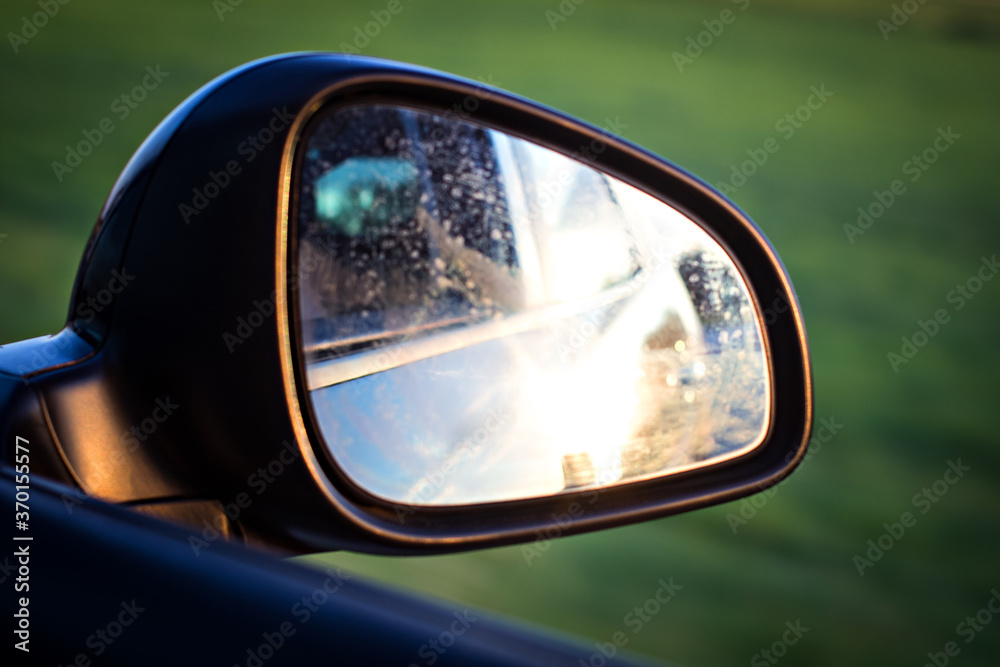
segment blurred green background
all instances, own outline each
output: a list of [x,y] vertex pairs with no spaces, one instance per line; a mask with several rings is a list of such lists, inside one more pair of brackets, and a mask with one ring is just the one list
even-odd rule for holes
[[[989,281],[959,310],[946,296],[1000,250],[1000,4],[993,2],[902,2],[915,12],[898,30],[882,34],[894,11],[889,2],[742,0],[738,2],[542,1],[477,2],[402,0],[404,9],[360,51],[485,80],[600,125],[615,121],[625,136],[714,183],[722,182],[771,136],[781,147],[731,195],[760,225],[784,260],[797,289],[807,324],[815,373],[817,417],[842,425],[791,478],[750,505],[738,502],[654,522],[556,541],[529,565],[520,546],[447,557],[399,559],[330,553],[309,562],[338,564],[368,576],[601,642],[624,630],[630,649],[676,663],[696,665],[769,664],[762,655],[797,620],[809,631],[780,659],[790,665],[922,665],[953,640],[960,652],[951,665],[995,665],[1000,657],[1000,615],[980,614],[981,632],[959,625],[985,607],[1000,580],[1000,447],[998,411],[1000,279]],[[166,113],[205,81],[250,59],[295,50],[340,50],[387,0],[282,2],[70,2],[25,42],[10,37],[39,6],[26,0],[7,0],[0,8],[0,26],[6,34],[0,63],[0,343],[52,332],[61,326],[82,248],[106,194],[133,150]],[[116,129],[60,183],[51,166],[104,117],[113,117]],[[887,358],[941,308],[951,319],[896,373]],[[844,229],[898,178],[907,190],[852,243]],[[855,560],[908,510],[917,520],[861,577]],[[169,76],[122,120],[110,105],[158,64]],[[684,588],[637,632],[626,616],[671,578]],[[914,183],[903,164],[932,146],[940,127],[960,136]],[[814,85],[833,95],[790,135],[778,122],[806,102]],[[958,459],[971,469],[932,504],[913,504]],[[678,67],[677,57],[702,33],[702,52]],[[730,24],[713,24],[725,8],[733,11]]]

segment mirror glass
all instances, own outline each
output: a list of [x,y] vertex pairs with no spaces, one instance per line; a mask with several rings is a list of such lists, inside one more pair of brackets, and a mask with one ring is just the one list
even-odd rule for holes
[[380,104],[339,107],[320,117],[302,140],[297,201],[298,312],[311,403],[324,443],[343,472],[365,491],[394,503],[441,506],[515,500],[620,484],[708,465],[746,452],[762,443],[770,418],[770,380],[758,314],[741,274],[722,247],[689,218],[663,202],[572,157],[448,113]]

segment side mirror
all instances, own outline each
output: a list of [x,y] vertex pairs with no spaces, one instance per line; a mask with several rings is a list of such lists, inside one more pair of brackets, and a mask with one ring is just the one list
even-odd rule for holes
[[763,442],[770,419],[770,375],[762,331],[747,284],[727,251],[694,221],[657,198],[578,159],[486,125],[410,106],[380,102],[335,106],[317,116],[300,138],[302,157],[292,185],[298,197],[289,222],[295,227],[299,337],[292,345],[302,353],[311,422],[327,456],[358,490],[393,504],[458,506],[521,500],[610,487],[711,465],[750,452]]
[[[760,230],[725,197],[686,172],[616,137],[527,100],[449,75],[377,59],[302,53],[253,63],[206,86],[175,111],[141,147],[114,188],[83,260],[67,328],[60,335],[0,348],[0,367],[25,390],[10,390],[0,430],[33,427],[49,446],[51,475],[92,495],[272,547],[304,552],[342,548],[377,552],[450,551],[528,540],[555,523],[567,534],[643,520],[738,498],[774,484],[790,472],[805,453],[812,417],[811,381],[804,329],[789,279]],[[97,298],[115,272],[134,277],[105,303]]]

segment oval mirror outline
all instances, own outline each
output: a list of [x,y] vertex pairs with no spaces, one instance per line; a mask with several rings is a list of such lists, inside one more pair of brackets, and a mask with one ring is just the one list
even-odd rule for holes
[[343,473],[364,490],[391,503],[448,506],[522,499],[645,479],[708,465],[746,453],[762,443],[770,418],[770,380],[759,317],[741,274],[722,248],[692,220],[652,196],[563,154],[485,126],[400,105],[341,106],[315,123],[301,144],[305,152],[298,182],[298,299],[309,397],[324,443]]

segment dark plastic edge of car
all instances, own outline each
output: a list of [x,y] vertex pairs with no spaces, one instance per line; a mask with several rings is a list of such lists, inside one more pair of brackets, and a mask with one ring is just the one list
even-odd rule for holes
[[[8,630],[5,651],[18,664],[180,665],[185,664],[258,665],[298,665],[325,662],[340,665],[574,665],[590,660],[596,649],[586,643],[492,616],[459,604],[431,601],[369,582],[336,566],[319,569],[275,559],[265,553],[221,542],[198,552],[190,547],[188,531],[79,494],[74,490],[32,475],[28,484],[30,518],[27,531],[16,532],[4,568],[12,590],[4,606],[9,628],[26,630],[21,636]],[[14,470],[4,465],[0,469],[0,488],[7,499],[15,496]],[[606,664],[637,665],[660,664],[620,653]],[[27,652],[14,648],[25,639]]]

